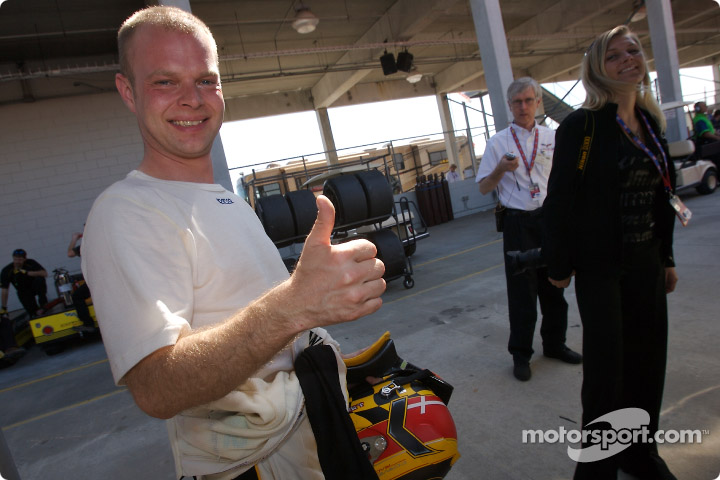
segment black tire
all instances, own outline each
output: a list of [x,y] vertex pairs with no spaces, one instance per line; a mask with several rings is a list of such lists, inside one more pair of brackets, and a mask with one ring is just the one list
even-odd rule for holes
[[416,242],[412,242],[414,243],[409,243],[405,245],[404,244],[404,248],[405,256],[408,257],[412,256],[416,251],[416,246],[417,246]]
[[357,178],[353,175],[342,175],[327,180],[324,185],[323,189],[323,193],[333,204],[335,208],[335,228],[350,225],[358,225],[368,218],[367,209],[367,202],[363,188]]
[[697,192],[704,195],[712,193],[715,191],[718,185],[718,180],[717,171],[713,168],[709,168],[704,174],[700,184],[696,188]]
[[367,200],[367,218],[372,219],[371,223],[380,223],[389,218],[392,212],[394,201],[391,187],[384,175],[379,170],[369,170],[355,174],[363,189]]
[[257,199],[255,210],[269,238],[279,247],[287,246],[292,244],[291,238],[295,236],[295,230],[293,218],[290,208],[284,196],[280,195],[271,195],[273,196],[264,197]]
[[395,233],[390,230],[381,230],[372,232],[366,235],[367,239],[375,245],[377,249],[377,258],[381,260],[385,266],[385,271],[383,278],[387,280],[395,278],[404,274],[406,269],[405,256],[402,243]]
[[315,195],[309,190],[291,191],[285,195],[286,200],[289,206],[293,219],[295,230],[295,235],[299,237],[294,241],[299,242],[304,241],[304,237],[310,233],[317,217],[317,208]]
[[47,356],[51,356],[59,354],[66,350],[64,345],[48,345],[40,347]]

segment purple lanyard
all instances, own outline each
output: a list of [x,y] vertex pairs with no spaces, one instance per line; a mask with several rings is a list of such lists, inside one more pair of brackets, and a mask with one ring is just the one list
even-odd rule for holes
[[658,159],[640,139],[634,134],[620,117],[620,116],[616,114],[616,121],[628,135],[636,146],[645,152],[655,165],[660,174],[667,191],[671,191],[671,186],[669,178],[669,172],[665,153],[658,139],[644,114],[638,108],[637,112],[644,123],[650,135],[661,154],[663,163],[662,168]]
[[518,148],[519,152],[528,172],[529,177],[534,164],[536,157],[538,145],[538,141],[539,137],[537,128],[535,129],[534,144],[530,164],[528,164],[527,158],[516,134],[514,130],[511,125],[510,129],[516,145]]

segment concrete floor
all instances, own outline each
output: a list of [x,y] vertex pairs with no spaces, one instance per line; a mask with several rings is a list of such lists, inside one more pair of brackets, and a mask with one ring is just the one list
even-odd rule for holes
[[[407,291],[399,279],[389,282],[382,309],[372,316],[330,330],[348,352],[367,345],[387,329],[391,331],[401,356],[414,363],[434,370],[456,387],[449,407],[456,421],[462,457],[446,478],[450,480],[558,480],[571,478],[575,463],[566,454],[567,444],[523,444],[523,429],[579,429],[581,412],[579,398],[582,376],[581,366],[570,366],[537,355],[532,362],[533,378],[524,384],[512,378],[510,357],[506,350],[508,332],[504,274],[501,255],[501,235],[494,231],[492,212],[482,212],[430,228],[430,237],[420,242],[413,259],[415,287]],[[0,425],[22,479],[137,479],[172,480],[174,473],[164,422],[146,417],[134,405],[128,392],[113,385],[101,341],[78,342],[59,355],[45,356],[36,346],[13,367],[0,371]],[[695,215],[688,228],[677,227],[675,249],[680,279],[676,292],[669,296],[670,320],[669,360],[661,428],[668,430],[702,430],[702,444],[660,445],[660,452],[680,480],[711,480],[720,475],[720,356],[717,351],[720,327],[716,286],[720,283],[720,192],[704,197],[692,192],[683,197]],[[582,333],[572,287],[566,293],[570,308],[568,345],[580,351]],[[540,338],[536,333],[535,351],[541,351]]]

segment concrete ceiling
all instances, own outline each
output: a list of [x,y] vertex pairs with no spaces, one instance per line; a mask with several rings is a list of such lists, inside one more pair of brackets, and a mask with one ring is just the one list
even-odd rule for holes
[[[192,11],[209,25],[218,42],[228,121],[319,108],[440,93],[486,89],[469,0],[304,0],[304,4],[321,20],[315,32],[301,35],[290,27],[300,0],[191,0]],[[117,59],[115,39],[117,27],[129,14],[148,3],[137,0],[8,0],[0,6],[0,104],[11,103],[113,90]],[[627,20],[634,9],[634,0],[499,0],[515,77],[528,74],[543,82],[577,79],[579,61],[595,35]],[[684,67],[720,63],[720,8],[714,0],[671,0],[680,64]],[[396,54],[406,48],[414,57],[414,65],[424,78],[414,85],[406,82],[407,72],[384,76],[378,59],[385,49]],[[647,20],[641,20],[630,24],[641,37],[652,58]]]

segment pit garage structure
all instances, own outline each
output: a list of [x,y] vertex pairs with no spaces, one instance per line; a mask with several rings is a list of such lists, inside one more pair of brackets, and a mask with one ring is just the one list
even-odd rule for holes
[[[158,2],[191,10],[208,24],[217,39],[226,109],[226,122],[303,111],[315,111],[329,162],[336,156],[327,109],[335,107],[387,100],[435,95],[451,162],[456,152],[446,94],[454,92],[488,92],[498,126],[509,120],[504,92],[511,79],[529,74],[541,83],[577,79],[581,57],[596,34],[632,19],[631,27],[641,38],[659,78],[659,92],[663,102],[682,100],[678,75],[679,67],[720,64],[720,8],[714,0],[388,0],[182,0]],[[135,10],[154,3],[135,0],[6,0],[0,7],[0,198],[0,243],[8,253],[20,246],[48,269],[80,267],[64,256],[70,234],[81,229],[93,200],[103,189],[135,168],[142,156],[142,142],[133,117],[114,90],[114,76],[118,69],[116,31],[121,22]],[[218,137],[213,152],[216,181],[232,189],[222,142]],[[412,61],[393,74],[384,72],[379,59],[386,51],[398,58],[403,51],[412,55]],[[320,21],[313,32],[301,34],[291,26],[303,5]],[[684,115],[669,113],[669,140],[684,138],[687,130]],[[15,295],[11,295],[10,310],[19,308]]]

